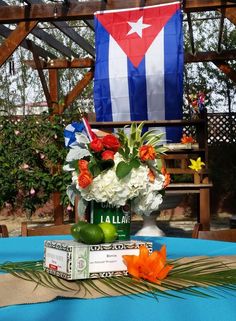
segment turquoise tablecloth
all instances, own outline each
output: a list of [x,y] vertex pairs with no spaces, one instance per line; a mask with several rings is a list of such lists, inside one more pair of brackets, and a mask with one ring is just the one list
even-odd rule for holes
[[[58,299],[48,303],[41,303],[37,304],[12,306],[0,308],[0,320],[3,321],[108,321],[215,321],[236,321],[236,291],[231,293],[225,292],[219,288],[219,293],[223,296],[215,298],[202,298],[191,296],[187,296],[183,299],[161,297],[157,300],[145,297],[134,297],[136,296],[93,299],[88,300],[82,299]],[[169,258],[188,256],[207,255],[213,256],[222,255],[236,255],[236,243],[230,243],[178,238],[147,238],[154,242],[154,249],[159,249],[162,244],[166,244]],[[18,261],[42,259],[43,255],[43,245],[44,239],[67,239],[71,237],[67,236],[54,236],[52,237],[24,237],[0,239],[0,263],[8,261]]]

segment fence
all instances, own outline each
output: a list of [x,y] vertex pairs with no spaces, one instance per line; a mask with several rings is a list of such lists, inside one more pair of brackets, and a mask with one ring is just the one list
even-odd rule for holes
[[208,145],[216,144],[229,143],[235,143],[236,141],[236,113],[217,113],[213,114],[208,114],[207,116],[208,126]]
[[[236,143],[236,113],[210,113],[206,115],[207,119],[207,127],[208,145],[224,144],[225,143],[229,144],[232,143]],[[196,128],[193,126],[185,126],[183,129],[183,134],[184,132],[187,136],[190,135],[194,137],[196,136]],[[189,119],[189,115],[188,114],[184,114],[183,118],[185,119]]]

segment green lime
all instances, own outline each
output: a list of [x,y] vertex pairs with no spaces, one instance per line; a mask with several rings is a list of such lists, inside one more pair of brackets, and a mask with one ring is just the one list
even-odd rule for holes
[[74,239],[78,241],[82,240],[80,238],[80,231],[82,227],[88,224],[88,223],[84,221],[80,221],[72,225],[71,230],[71,234]]
[[104,222],[103,223],[99,223],[98,225],[102,230],[104,234],[104,240],[102,240],[106,243],[110,243],[115,241],[116,240],[118,235],[116,227],[112,223]]
[[85,243],[86,244],[98,244],[102,242],[103,241],[104,235],[102,230],[98,225],[94,224],[88,224],[84,226],[83,226],[80,231],[80,235],[81,241]]

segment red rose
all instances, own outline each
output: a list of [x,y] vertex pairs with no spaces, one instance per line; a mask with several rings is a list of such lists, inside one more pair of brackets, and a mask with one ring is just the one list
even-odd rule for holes
[[110,150],[107,150],[105,151],[101,154],[102,160],[108,160],[112,159],[113,161],[115,152]]
[[91,149],[92,150],[96,152],[98,152],[102,151],[104,146],[103,147],[103,143],[101,139],[97,138],[95,138],[95,139],[91,141],[89,145]]
[[81,173],[83,171],[88,171],[88,161],[84,160],[79,160],[78,163],[78,167]]
[[92,182],[93,181],[92,176],[89,171],[83,171],[78,177],[78,181],[79,185],[81,188],[85,188],[89,186]]
[[141,160],[141,161],[154,160],[156,157],[156,152],[153,146],[151,145],[143,145],[143,146],[139,148],[139,156]]
[[111,150],[115,152],[117,152],[120,147],[120,143],[118,139],[113,135],[111,134],[107,134],[109,135],[104,136],[102,140],[103,144],[105,147],[106,148]]

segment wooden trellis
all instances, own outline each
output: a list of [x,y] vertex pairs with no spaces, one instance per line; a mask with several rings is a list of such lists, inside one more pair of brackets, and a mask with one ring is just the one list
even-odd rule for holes
[[208,143],[209,145],[223,143],[235,143],[236,141],[236,113],[220,113],[216,114],[209,114],[207,118],[208,120]]

